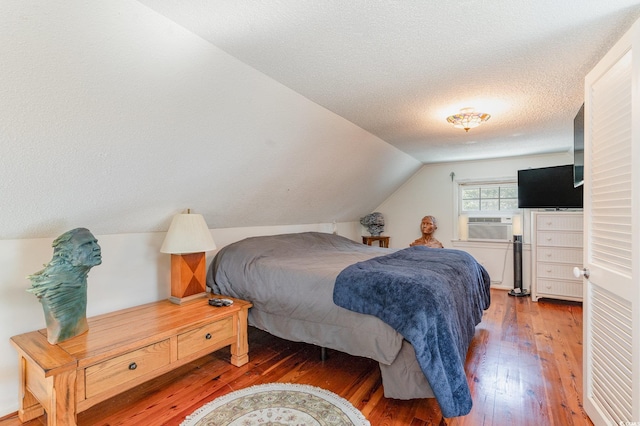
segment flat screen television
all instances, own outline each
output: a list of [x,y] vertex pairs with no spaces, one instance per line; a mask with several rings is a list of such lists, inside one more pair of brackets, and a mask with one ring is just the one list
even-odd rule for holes
[[532,169],[518,170],[518,208],[534,208],[555,209],[554,210],[583,208],[583,186],[574,187],[574,169],[572,164],[566,165]]
[[573,149],[574,161],[574,171],[573,169],[574,187],[578,187],[584,183],[584,104],[583,104],[574,119],[574,145]]

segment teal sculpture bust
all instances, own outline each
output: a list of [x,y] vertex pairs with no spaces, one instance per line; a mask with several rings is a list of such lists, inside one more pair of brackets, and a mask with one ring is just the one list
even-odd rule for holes
[[55,239],[52,245],[54,250],[52,260],[40,271],[28,277],[32,283],[32,287],[28,291],[36,295],[43,306],[47,330],[47,341],[53,345],[88,331],[88,325],[86,317],[87,295],[87,276],[90,269],[94,266],[101,264],[101,249],[92,233],[87,228],[77,228],[66,232]]

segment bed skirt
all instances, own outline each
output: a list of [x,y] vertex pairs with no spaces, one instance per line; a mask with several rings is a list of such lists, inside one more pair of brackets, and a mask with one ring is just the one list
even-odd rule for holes
[[[338,335],[345,330],[338,328],[328,331],[326,326],[316,328],[312,323],[289,317],[283,317],[271,314],[258,310],[254,307],[249,312],[249,325],[253,326],[283,339],[303,342],[347,353],[356,356],[362,356],[378,361],[381,372],[384,394],[387,398],[404,400],[422,398],[434,398],[433,392],[417,361],[414,349],[411,344],[399,336],[398,349],[387,348],[387,354],[380,353],[379,351],[367,353],[352,353],[354,348],[341,346],[340,342],[353,341],[366,336],[366,334],[352,334],[347,338]],[[366,345],[354,345],[362,351]],[[303,333],[297,334],[302,329]],[[386,355],[386,359],[380,358]]]
[[413,347],[408,341],[404,340],[400,352],[392,364],[388,365],[379,362],[383,384],[384,392],[384,396],[388,398],[406,400],[420,398],[435,398],[434,393],[419,365]]

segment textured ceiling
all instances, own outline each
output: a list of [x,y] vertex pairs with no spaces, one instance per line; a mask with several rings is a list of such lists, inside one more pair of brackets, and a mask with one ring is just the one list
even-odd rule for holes
[[[279,82],[374,134],[424,163],[489,158],[565,151],[571,148],[573,118],[583,101],[583,83],[585,75],[640,15],[640,3],[636,0],[518,0],[407,1],[281,0],[263,1],[141,0],[141,2]],[[493,115],[487,123],[466,133],[449,125],[444,119],[465,106]]]

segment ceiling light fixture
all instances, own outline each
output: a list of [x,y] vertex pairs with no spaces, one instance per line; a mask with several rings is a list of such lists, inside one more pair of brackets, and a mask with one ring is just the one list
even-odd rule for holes
[[451,116],[447,117],[447,121],[457,128],[463,128],[467,133],[470,129],[478,126],[489,119],[491,117],[490,114],[478,112],[475,112],[475,109],[470,107],[461,109],[459,113]]

